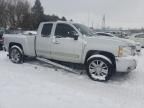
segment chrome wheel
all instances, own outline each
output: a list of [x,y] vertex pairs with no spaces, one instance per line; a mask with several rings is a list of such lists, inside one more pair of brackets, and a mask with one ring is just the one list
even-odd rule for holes
[[19,63],[21,60],[21,54],[19,50],[15,48],[14,47],[11,51],[10,55],[11,61],[15,63]]
[[89,74],[90,74],[92,78],[99,80],[105,80],[108,74],[109,70],[108,65],[104,62],[101,60],[95,60],[91,61],[91,63],[89,65]]

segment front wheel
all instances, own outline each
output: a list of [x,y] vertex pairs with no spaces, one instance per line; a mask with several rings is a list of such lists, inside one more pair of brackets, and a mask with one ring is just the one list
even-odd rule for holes
[[11,47],[10,49],[9,56],[10,60],[14,63],[18,63],[16,64],[22,63],[23,59],[23,54],[21,50],[20,49],[20,48],[15,47]]
[[88,59],[87,65],[86,69],[87,67],[87,73],[90,78],[95,81],[105,81],[109,80],[112,75],[113,71],[113,68],[111,67],[113,67],[111,63],[105,59],[98,57],[94,57],[96,58],[93,58],[89,60]]

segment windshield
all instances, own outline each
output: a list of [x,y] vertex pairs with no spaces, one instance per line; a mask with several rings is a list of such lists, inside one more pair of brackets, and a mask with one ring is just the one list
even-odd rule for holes
[[73,24],[82,34],[83,35],[89,36],[93,36],[94,34],[91,29],[84,25],[80,24]]
[[98,37],[99,36],[103,36],[112,37],[116,37],[114,35],[106,33],[96,33]]

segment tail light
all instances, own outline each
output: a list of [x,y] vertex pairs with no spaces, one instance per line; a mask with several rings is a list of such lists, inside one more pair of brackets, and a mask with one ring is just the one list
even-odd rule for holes
[[2,43],[4,43],[4,37],[2,37]]
[[2,43],[3,45],[4,41],[4,37],[3,37],[1,38],[0,39],[0,43]]

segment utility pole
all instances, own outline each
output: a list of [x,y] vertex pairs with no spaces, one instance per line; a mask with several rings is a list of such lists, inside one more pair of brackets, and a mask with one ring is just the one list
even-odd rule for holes
[[106,26],[106,19],[105,14],[102,19],[102,30],[104,30],[105,32]]
[[90,12],[88,12],[88,26],[89,28],[90,18]]
[[91,11],[89,9],[87,15],[88,15],[87,18],[88,23],[87,21],[88,24],[88,27],[92,26],[91,25]]
[[94,28],[94,22],[92,20],[92,28]]

